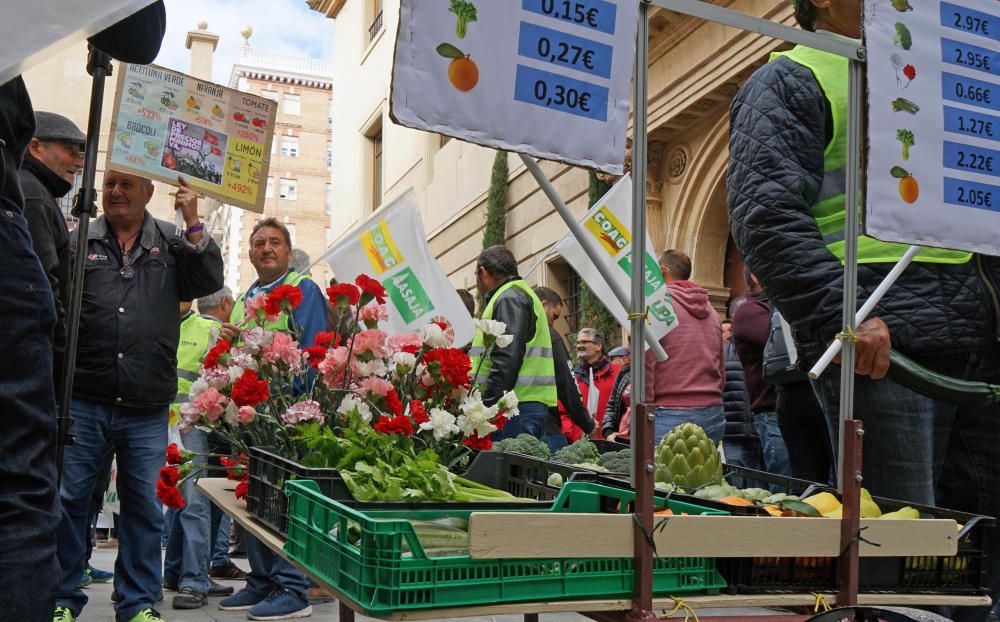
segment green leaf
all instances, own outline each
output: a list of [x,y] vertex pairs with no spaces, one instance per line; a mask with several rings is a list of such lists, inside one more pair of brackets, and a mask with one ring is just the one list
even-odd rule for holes
[[446,43],[442,43],[437,46],[436,50],[438,54],[446,58],[458,59],[464,57],[465,55],[462,51],[452,44]]
[[910,176],[909,172],[901,167],[897,166],[893,166],[890,171],[890,174],[895,178],[902,179]]
[[820,517],[823,515],[815,507],[799,500],[791,499],[784,499],[778,503],[778,506],[783,509],[795,512],[807,516],[816,517]]

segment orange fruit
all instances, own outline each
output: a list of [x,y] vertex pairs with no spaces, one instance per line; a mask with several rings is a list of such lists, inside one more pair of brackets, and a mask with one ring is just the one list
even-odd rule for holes
[[917,181],[913,176],[906,176],[900,180],[898,188],[901,198],[907,203],[911,204],[917,201],[919,194],[919,187]]
[[467,55],[463,57],[454,59],[450,64],[448,69],[449,79],[455,88],[461,91],[466,92],[474,88],[478,82],[479,76],[478,68],[475,62],[471,60]]
[[740,497],[732,496],[726,496],[715,500],[717,501],[731,505],[738,506],[751,506],[754,504],[747,500]]

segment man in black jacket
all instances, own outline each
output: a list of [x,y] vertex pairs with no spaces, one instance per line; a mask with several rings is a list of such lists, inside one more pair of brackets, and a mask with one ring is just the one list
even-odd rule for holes
[[[0,584],[0,611],[6,619],[39,622],[50,619],[58,580],[55,529],[59,517],[55,462],[56,412],[52,372],[52,331],[56,318],[51,288],[34,250],[23,214],[24,202],[16,174],[34,131],[34,112],[21,76],[0,85],[0,254],[4,258],[0,275],[0,341],[10,355],[0,358],[0,469]],[[92,44],[125,62],[149,63],[156,57],[165,28],[165,11],[161,0],[156,2],[91,38]]]
[[182,233],[171,223],[156,220],[145,210],[154,190],[150,180],[112,170],[105,174],[102,195],[103,215],[91,224],[86,249],[86,267],[77,364],[71,408],[76,444],[66,449],[61,492],[63,515],[58,531],[58,552],[62,571],[55,620],[70,621],[78,617],[88,599],[78,584],[84,569],[84,537],[88,503],[103,457],[114,449],[119,464],[118,487],[121,502],[120,545],[115,584],[120,599],[116,607],[118,622],[155,622],[161,619],[152,607],[159,599],[161,579],[160,550],[163,516],[155,491],[167,444],[167,412],[176,395],[176,353],[179,335],[178,303],[214,293],[223,286],[222,253],[198,220],[197,195],[181,177],[175,201],[187,227]]
[[67,224],[57,201],[72,189],[75,176],[83,167],[83,152],[86,136],[70,119],[54,113],[38,111],[35,115],[36,132],[29,144],[19,174],[25,205],[25,216],[32,239],[33,248],[38,255],[52,288],[57,318],[54,334],[53,352],[54,356],[54,377],[57,399],[61,392],[63,370],[62,365],[65,348],[66,306],[69,296],[70,263],[69,259],[70,247]]
[[[864,479],[871,493],[994,516],[1000,515],[1000,430],[995,409],[959,406],[918,394],[886,377],[890,345],[933,370],[961,378],[1000,382],[1000,306],[997,299],[1000,260],[949,251],[922,252],[857,331],[855,415],[864,422]],[[843,168],[846,164],[847,60],[801,47],[781,53],[751,76],[734,100],[731,111],[730,160],[727,185],[732,231],[738,249],[783,317],[791,323],[801,360],[809,365],[842,328],[843,256],[842,216],[844,212]],[[857,0],[800,0],[795,8],[798,21],[806,29],[820,28],[853,38],[860,37],[860,8]],[[885,255],[900,256],[907,248],[866,238],[859,255],[858,279],[859,295],[865,299],[892,268]],[[837,421],[840,371],[831,367],[816,385],[829,421]],[[990,531],[987,576],[994,594],[1000,585],[1000,539]],[[983,620],[988,611],[962,610],[955,618]],[[826,216],[822,230],[816,218]]]

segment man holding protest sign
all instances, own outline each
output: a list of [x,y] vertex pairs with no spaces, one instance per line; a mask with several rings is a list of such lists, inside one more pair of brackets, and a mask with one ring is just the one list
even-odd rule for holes
[[[865,423],[863,477],[872,494],[993,516],[1000,514],[1000,430],[995,409],[951,403],[912,391],[887,376],[891,346],[937,372],[964,379],[1000,382],[1000,305],[997,300],[1000,260],[945,249],[923,249],[856,332],[854,415]],[[845,168],[847,163],[848,61],[842,57],[800,46],[772,55],[772,61],[754,73],[735,98],[731,109],[730,162],[727,182],[732,230],[737,246],[773,304],[792,325],[800,358],[812,364],[841,330],[844,256]],[[862,35],[859,1],[798,0],[795,17],[805,30],[825,29],[854,39]],[[867,298],[908,248],[859,236],[858,295]],[[815,384],[833,430],[838,433],[839,371],[829,370]],[[1000,584],[1000,538],[989,535],[987,576],[994,595]],[[983,620],[988,611],[959,611],[954,619]]]

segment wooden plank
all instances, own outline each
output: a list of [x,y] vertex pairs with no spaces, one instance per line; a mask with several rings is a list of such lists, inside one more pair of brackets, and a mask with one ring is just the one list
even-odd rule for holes
[[[470,553],[473,558],[557,558],[630,557],[633,553],[633,521],[631,515],[542,513],[482,512],[470,516]],[[659,555],[679,557],[760,557],[840,556],[840,520],[822,518],[700,516],[670,516],[655,532],[654,537]],[[953,520],[922,519],[918,520],[862,520],[863,538],[861,545],[861,557],[955,555],[957,551],[957,526]],[[588,538],[579,538],[580,533],[588,533]]]
[[[510,614],[557,613],[587,611],[625,611],[631,609],[632,601],[628,599],[606,599],[506,604],[399,612],[377,618],[388,621],[419,620],[439,620],[451,618]],[[287,559],[283,549],[284,539],[265,527],[247,512],[245,503],[234,498],[235,482],[221,478],[201,478],[197,484],[198,488],[214,503],[272,550]],[[728,608],[813,606],[817,600],[814,595],[806,594],[733,595],[721,594],[712,596],[693,596],[683,598],[684,602],[694,608]],[[952,605],[957,606],[989,606],[989,597],[922,595],[860,594],[859,604],[874,604],[908,606]],[[364,612],[362,607],[342,594],[334,587],[312,575],[316,582],[331,590],[343,606],[355,611]],[[656,610],[672,610],[677,602],[671,598],[657,598],[653,603]],[[833,605],[837,596],[833,594],[825,594],[826,601]],[[631,547],[630,533],[626,533],[627,547]],[[579,546],[580,542],[576,541],[572,546]]]

